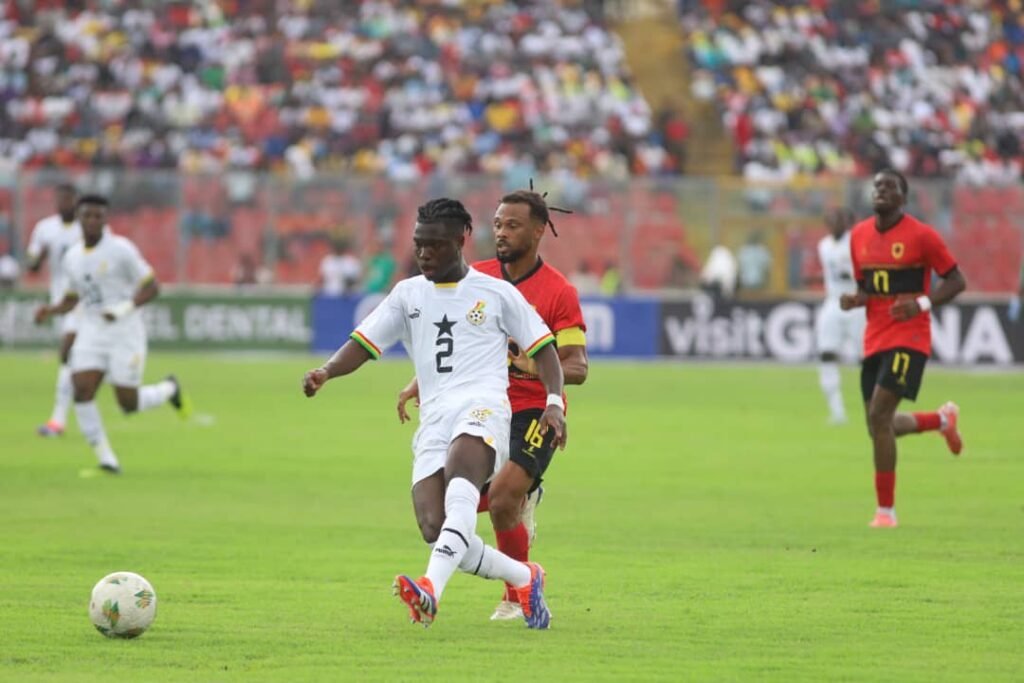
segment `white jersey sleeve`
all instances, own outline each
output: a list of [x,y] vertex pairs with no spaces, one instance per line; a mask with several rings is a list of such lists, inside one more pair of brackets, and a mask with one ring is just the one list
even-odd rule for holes
[[61,300],[68,294],[73,294],[81,298],[80,286],[81,287],[77,265],[75,250],[70,250],[61,257],[61,267],[63,274],[64,291],[57,299]]
[[40,258],[47,247],[48,238],[46,234],[47,230],[47,222],[39,220],[33,228],[26,251],[28,256],[34,261]]
[[500,288],[502,299],[502,328],[509,337],[515,340],[528,357],[532,357],[545,346],[554,341],[554,336],[535,310],[514,286]]
[[126,239],[118,242],[122,248],[122,252],[119,259],[119,265],[127,281],[133,283],[138,286],[154,276],[154,272],[151,266],[142,255],[135,244]]
[[399,341],[407,339],[406,317],[404,313],[405,303],[404,299],[408,288],[404,280],[398,283],[379,305],[360,323],[350,337],[359,344],[375,359],[379,359],[383,352]]

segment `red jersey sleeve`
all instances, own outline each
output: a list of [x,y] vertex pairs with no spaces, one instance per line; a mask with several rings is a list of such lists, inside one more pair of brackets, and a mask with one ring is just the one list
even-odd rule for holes
[[578,327],[585,332],[586,328],[577,291],[571,284],[567,284],[562,290],[556,300],[554,310],[554,319],[550,321],[552,332],[556,333],[564,329]]
[[923,254],[927,263],[939,276],[944,277],[953,269],[957,266],[957,262],[953,257],[941,236],[938,232],[933,229],[927,229],[924,234],[923,247],[924,245]]

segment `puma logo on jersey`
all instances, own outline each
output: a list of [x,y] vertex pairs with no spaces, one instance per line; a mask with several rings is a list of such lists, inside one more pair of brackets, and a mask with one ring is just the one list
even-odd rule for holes
[[420,317],[421,313],[420,309],[416,307],[413,311],[408,314],[409,319],[416,319]]

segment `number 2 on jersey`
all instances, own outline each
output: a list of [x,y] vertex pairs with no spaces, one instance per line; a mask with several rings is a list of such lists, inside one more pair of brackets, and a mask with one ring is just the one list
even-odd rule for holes
[[454,370],[452,366],[443,364],[443,361],[453,355],[454,340],[449,337],[441,337],[436,340],[436,346],[440,347],[435,356],[436,371],[439,373],[450,373]]

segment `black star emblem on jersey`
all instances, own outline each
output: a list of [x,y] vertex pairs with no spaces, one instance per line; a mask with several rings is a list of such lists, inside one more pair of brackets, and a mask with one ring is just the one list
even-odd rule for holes
[[452,327],[458,322],[456,321],[449,321],[446,314],[442,317],[442,321],[433,323],[439,329],[438,338],[446,335],[453,337]]

